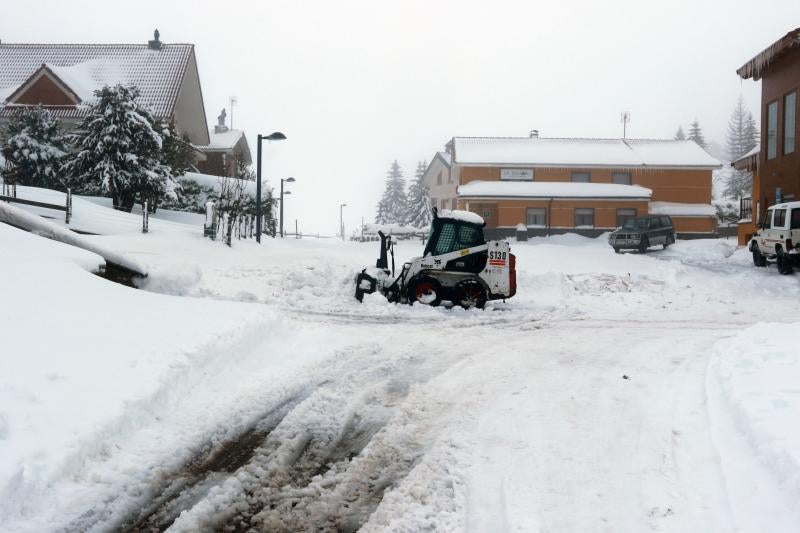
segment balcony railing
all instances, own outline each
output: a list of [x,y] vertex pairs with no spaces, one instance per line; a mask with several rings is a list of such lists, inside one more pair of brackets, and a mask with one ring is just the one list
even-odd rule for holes
[[748,222],[752,221],[752,198],[750,197],[740,198],[740,203],[739,222]]

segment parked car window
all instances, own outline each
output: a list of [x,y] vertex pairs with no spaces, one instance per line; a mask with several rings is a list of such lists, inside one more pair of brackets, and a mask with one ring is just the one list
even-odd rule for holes
[[585,226],[594,226],[594,208],[576,208],[574,211],[574,227]]
[[667,216],[663,216],[662,215],[661,220],[662,227],[668,227],[672,226],[672,222],[670,218]]
[[571,172],[571,182],[585,182],[587,183],[591,181],[591,176],[590,172],[580,171],[582,172]]
[[526,208],[526,226],[545,226],[546,222],[546,208]]
[[616,184],[631,185],[632,181],[631,180],[631,174],[628,172],[615,172],[612,176],[612,182]]
[[619,227],[623,226],[629,219],[636,217],[636,209],[625,208],[621,209],[616,209],[616,226]]
[[784,228],[785,224],[786,216],[786,209],[775,209],[774,212],[772,227],[775,228]]
[[761,221],[760,226],[766,228],[770,227],[772,219],[772,215],[773,211],[772,209],[767,209],[769,210],[766,210],[763,218]]
[[646,230],[650,228],[650,218],[642,217],[639,217],[630,219],[623,224],[623,229],[632,230]]
[[791,210],[791,224],[790,229],[800,229],[800,208],[796,208]]

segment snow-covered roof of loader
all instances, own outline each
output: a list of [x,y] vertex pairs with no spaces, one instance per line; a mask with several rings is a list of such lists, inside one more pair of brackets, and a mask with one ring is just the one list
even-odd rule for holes
[[587,167],[632,168],[642,167],[655,168],[719,168],[721,163],[692,141],[631,139],[533,138],[529,137],[454,137],[454,162],[461,165],[490,165],[497,166],[508,165],[534,167]]
[[442,209],[437,212],[438,218],[456,220],[478,225],[484,225],[485,223],[484,219],[479,215],[470,211]]
[[[92,100],[94,91],[106,85],[124,84],[137,86],[140,91],[140,102],[150,108],[154,115],[161,118],[171,116],[178,98],[185,72],[193,53],[193,44],[164,44],[157,51],[143,44],[0,44],[0,96],[3,102],[30,79],[32,75],[45,66],[86,103]],[[84,117],[85,109],[69,107],[62,109],[53,109],[54,114],[62,118]],[[0,113],[13,111],[13,105],[4,109],[0,106]]]
[[652,193],[650,189],[634,185],[626,185],[606,183],[550,182],[503,181],[473,181],[458,187],[458,196],[464,198],[608,198],[649,199]]

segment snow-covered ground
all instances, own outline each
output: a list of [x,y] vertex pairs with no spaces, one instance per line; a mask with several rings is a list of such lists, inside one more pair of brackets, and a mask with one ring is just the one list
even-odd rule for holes
[[[151,233],[144,235],[121,222],[103,235],[84,237],[144,264],[150,274],[138,292],[91,275],[101,258],[0,224],[0,295],[0,531],[212,530],[224,526],[272,531],[324,530],[367,531],[795,531],[800,521],[800,429],[800,364],[791,342],[800,334],[798,278],[754,268],[746,251],[725,240],[684,241],[649,254],[615,254],[605,241],[569,235],[512,243],[518,267],[518,296],[482,311],[394,305],[373,294],[360,305],[352,298],[354,272],[375,262],[378,244],[306,239],[236,241],[231,249],[204,239],[196,225],[151,220]],[[419,241],[401,241],[396,264],[422,251]],[[85,227],[104,223],[86,214]],[[96,217],[120,217],[98,210]]]

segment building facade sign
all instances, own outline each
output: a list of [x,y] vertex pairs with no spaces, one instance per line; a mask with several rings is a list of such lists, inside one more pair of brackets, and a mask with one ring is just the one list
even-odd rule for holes
[[501,180],[517,180],[532,181],[534,180],[533,169],[504,168],[500,169],[500,176]]

